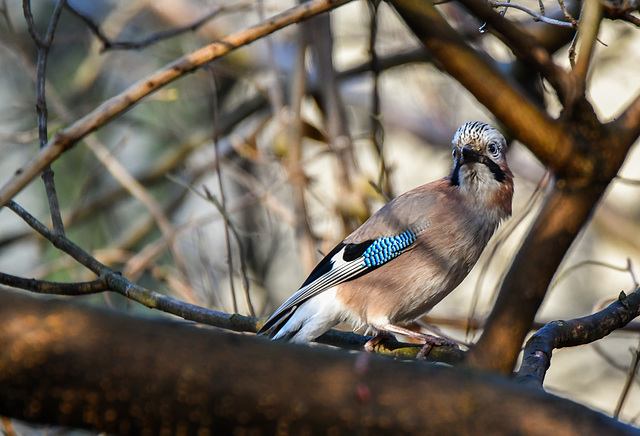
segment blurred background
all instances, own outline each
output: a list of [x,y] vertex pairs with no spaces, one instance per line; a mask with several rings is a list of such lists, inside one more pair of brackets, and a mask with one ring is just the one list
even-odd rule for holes
[[[266,317],[295,291],[322,256],[390,198],[416,186],[446,176],[451,166],[450,142],[457,127],[470,120],[496,121],[461,85],[440,71],[388,5],[354,1],[313,22],[291,26],[215,61],[153,94],[64,154],[52,165],[67,237],[136,283],[178,299],[218,310]],[[282,1],[144,0],[71,0],[75,14],[64,9],[48,59],[46,91],[50,135],[168,63],[223,36],[238,32],[297,3]],[[567,258],[538,317],[541,322],[587,315],[625,291],[632,291],[640,270],[640,155],[636,146]],[[511,141],[508,159],[515,176],[514,218],[502,228],[465,282],[430,313],[430,321],[457,339],[472,342],[479,334],[466,325],[489,314],[496,287],[536,212],[548,179],[543,166],[520,144]],[[35,84],[37,52],[18,1],[3,1],[0,22],[0,175],[2,184],[38,151]],[[615,333],[594,345],[556,351],[545,384],[547,390],[636,424],[640,416],[640,388],[634,379],[624,405],[620,405],[624,385],[640,346],[638,330]],[[588,93],[602,121],[613,119],[640,90],[640,29],[620,21],[603,21]],[[25,277],[59,281],[90,281],[93,275],[40,238],[6,208],[0,211],[0,271]],[[453,3],[440,9],[478,50],[486,52],[555,116],[560,108],[550,88],[517,65],[508,49]],[[553,39],[548,45],[558,63],[569,69],[569,38],[549,24],[538,23],[512,9],[507,16]],[[48,226],[51,221],[41,179],[35,180],[14,199]],[[146,316],[160,316],[115,294],[77,297],[89,304],[104,305]],[[56,3],[52,0],[32,3],[36,29],[44,35]],[[90,19],[109,41],[132,43],[106,47],[87,24]],[[539,2],[524,0],[520,3],[535,10]],[[171,29],[185,30],[170,37],[161,33]],[[551,14],[558,4],[545,2]]]

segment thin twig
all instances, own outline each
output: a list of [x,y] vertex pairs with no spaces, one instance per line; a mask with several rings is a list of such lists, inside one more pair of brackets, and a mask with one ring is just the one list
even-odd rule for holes
[[[209,77],[211,81],[211,93],[212,97],[211,104],[213,133],[212,137],[215,163],[215,169],[218,188],[220,195],[219,207],[226,215],[226,198],[222,178],[220,162],[218,134],[217,132],[218,124],[218,112],[219,110],[218,97],[214,74],[212,70],[208,68]],[[223,221],[227,259],[229,282],[233,312],[239,313],[235,290],[235,286],[233,262],[233,253],[231,247],[228,222],[225,218]],[[213,197],[206,188],[204,188],[208,198],[212,199]]]
[[629,273],[631,276],[633,286],[636,287],[638,286],[630,264],[628,258],[626,267],[621,267],[605,262],[592,260],[588,260],[580,262],[562,271],[549,286],[549,292],[553,289],[564,279],[571,273],[580,268],[587,266],[598,266],[603,267],[617,271]]
[[202,187],[205,192],[205,198],[211,202],[218,210],[223,217],[226,224],[233,234],[237,244],[239,253],[241,271],[241,275],[246,302],[249,310],[253,317],[254,310],[251,302],[248,275],[248,269],[246,263],[246,257],[243,244],[239,234],[232,221],[227,211],[216,197],[211,194],[205,186]]
[[100,41],[102,44],[102,51],[115,50],[141,49],[187,32],[193,32],[220,14],[227,12],[235,12],[252,6],[252,2],[245,2],[232,5],[217,7],[202,17],[189,24],[171,29],[164,30],[153,34],[137,41],[111,41],[102,31],[99,25],[87,16],[67,3],[67,9],[83,21]]
[[640,342],[634,351],[633,349],[633,360],[630,368],[628,374],[626,381],[620,396],[614,412],[614,418],[618,418],[626,400],[627,399],[632,385],[635,379],[636,374],[640,363]]
[[292,76],[290,94],[290,108],[287,126],[289,143],[286,163],[292,194],[292,204],[294,211],[294,230],[302,267],[305,273],[311,272],[317,262],[316,249],[316,239],[309,223],[309,215],[305,196],[308,186],[308,179],[303,167],[303,124],[302,107],[307,81],[307,73],[306,68],[308,41],[307,34],[307,23],[298,29],[297,51]]
[[[48,116],[45,87],[46,81],[46,70],[48,55],[53,42],[54,34],[66,1],[62,0],[58,1],[52,15],[46,35],[43,39],[38,33],[36,29],[31,9],[30,0],[23,0],[23,9],[29,32],[33,39],[37,47],[36,88],[36,108],[38,128],[39,144],[40,149],[46,147],[48,139],[48,128],[47,126]],[[64,236],[64,227],[60,211],[59,203],[54,180],[54,175],[51,167],[48,165],[42,169],[42,177],[49,205],[53,228],[56,233]]]
[[620,176],[616,176],[615,180],[617,180],[623,183],[631,185],[640,186],[640,180],[627,178],[625,177]]
[[533,17],[534,21],[541,22],[561,27],[570,28],[574,28],[574,24],[567,22],[550,18],[518,4],[509,3],[505,2],[494,2],[490,1],[489,3],[495,8],[503,7],[504,8],[514,8],[526,13]]
[[88,282],[84,282],[64,283],[24,278],[0,272],[0,284],[7,286],[26,290],[43,294],[68,295],[69,296],[86,295],[98,293],[108,290],[105,280],[99,279]]
[[[130,194],[144,205],[153,217],[164,238],[165,242],[184,281],[184,282],[190,290],[187,271],[179,245],[175,243],[174,231],[173,226],[165,214],[162,207],[142,184],[136,180],[133,176],[124,166],[106,147],[96,140],[86,140],[87,144],[90,149],[110,173]],[[192,292],[188,292],[185,296],[190,302],[196,302]]]
[[588,70],[592,59],[595,45],[602,17],[602,8],[599,1],[584,1],[581,14],[579,30],[577,38],[577,60],[573,69],[572,73],[575,79],[578,95],[584,95]]
[[221,39],[209,45],[183,56],[133,85],[124,91],[108,100],[65,129],[60,130],[38,154],[10,177],[0,190],[0,207],[4,206],[49,164],[87,135],[113,119],[159,88],[191,72],[210,61],[287,26],[330,10],[349,2],[351,0],[313,0],[299,6],[294,7],[249,28]]

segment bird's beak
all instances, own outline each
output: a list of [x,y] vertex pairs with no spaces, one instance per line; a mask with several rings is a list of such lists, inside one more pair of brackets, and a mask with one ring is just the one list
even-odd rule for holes
[[484,156],[469,146],[464,146],[462,149],[462,156],[463,164],[468,163],[482,163],[484,160]]

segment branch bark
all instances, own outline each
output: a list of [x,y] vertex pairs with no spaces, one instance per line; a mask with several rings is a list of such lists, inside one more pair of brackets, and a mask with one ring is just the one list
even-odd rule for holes
[[604,434],[637,435],[637,430],[577,404],[507,380],[458,369],[420,364],[406,364],[377,356],[273,342],[175,323],[140,319],[58,300],[45,300],[0,290],[0,319],[5,320],[0,335],[0,414],[34,422],[49,423],[124,435],[150,433],[226,434],[258,432],[269,434],[317,432],[351,434],[460,434],[599,435]]
[[[454,29],[446,22],[431,3],[417,0],[390,0],[390,2],[411,30],[421,41],[446,72],[459,82],[473,94],[479,102],[488,108],[507,130],[527,146],[541,162],[557,173],[574,173],[583,174],[590,166],[585,163],[585,157],[575,152],[577,148],[561,123],[553,119],[541,108],[529,100],[521,90],[504,76],[497,68],[464,42]],[[496,13],[489,8],[491,15]]]
[[527,342],[524,352],[523,362],[517,374],[517,380],[541,386],[544,380],[554,349],[577,346],[594,342],[623,327],[640,314],[640,287],[632,293],[627,295],[622,291],[617,301],[616,301],[603,310],[591,315],[567,321],[555,321],[546,325],[533,335]]

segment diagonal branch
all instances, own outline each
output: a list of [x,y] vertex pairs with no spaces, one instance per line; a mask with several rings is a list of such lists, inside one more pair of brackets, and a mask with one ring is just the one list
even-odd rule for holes
[[555,64],[549,52],[530,35],[521,31],[516,25],[493,10],[489,3],[481,0],[459,0],[462,4],[478,18],[489,24],[492,30],[496,31],[504,44],[508,46],[519,59],[537,70],[554,88],[559,94],[561,101],[571,101],[575,92],[571,78],[564,70]]
[[103,46],[101,51],[116,50],[141,49],[149,46],[169,38],[174,37],[187,32],[193,32],[208,22],[222,13],[242,10],[251,6],[251,2],[245,2],[232,5],[222,6],[218,6],[202,17],[186,25],[161,31],[139,40],[133,41],[111,41],[104,33],[98,24],[93,21],[90,17],[68,4],[65,6],[69,11],[83,21],[100,41]]
[[[147,307],[178,316],[184,319],[238,332],[257,332],[262,323],[257,318],[220,312],[179,301],[134,284],[121,275],[100,262],[64,236],[55,234],[15,202],[11,201],[6,205],[37,232],[57,248],[66,253],[101,278],[93,282],[88,282],[86,290],[96,287],[106,285],[106,289],[120,294]],[[319,337],[318,342],[355,350],[363,351],[365,344],[372,338],[362,335],[332,330]],[[397,358],[414,360],[422,345],[401,343],[393,341],[385,341],[375,348],[376,353],[393,356]],[[463,352],[450,346],[433,347],[426,358],[436,360],[453,364],[462,361]],[[0,283],[40,293],[56,293],[54,288],[48,286],[49,281],[39,285],[30,282],[26,279],[7,277],[4,280],[0,274]],[[67,295],[71,290],[60,288],[61,294]],[[52,292],[41,292],[41,289],[50,289]]]
[[[476,97],[480,103],[487,107],[506,128],[510,132],[526,145],[542,162],[556,172],[566,172],[579,174],[592,166],[584,162],[587,158],[576,152],[577,148],[561,123],[550,118],[546,112],[529,100],[521,90],[462,40],[455,30],[446,22],[431,3],[414,0],[390,0],[396,10],[414,33],[440,63],[445,71],[456,79]],[[494,12],[489,8],[493,17]]]
[[296,23],[327,11],[346,3],[351,0],[314,0],[288,10],[240,32],[226,37],[180,58],[144,79],[136,83],[121,93],[109,99],[85,116],[66,128],[57,132],[47,145],[30,161],[24,166],[16,171],[0,190],[0,207],[4,206],[11,199],[39,174],[45,167],[87,135],[126,111],[139,101],[163,86],[193,71],[202,65],[289,25]]

